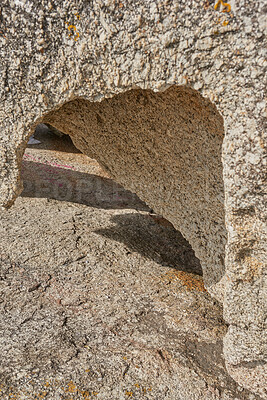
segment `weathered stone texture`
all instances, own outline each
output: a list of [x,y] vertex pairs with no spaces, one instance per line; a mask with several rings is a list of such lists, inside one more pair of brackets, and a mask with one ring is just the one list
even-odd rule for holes
[[[266,309],[266,273],[263,268],[266,263],[266,237],[264,231],[264,180],[265,176],[264,149],[264,56],[263,43],[266,24],[264,3],[232,0],[227,5],[220,0],[216,5],[211,1],[90,1],[78,1],[2,0],[0,7],[0,41],[1,69],[0,88],[1,108],[0,169],[1,179],[0,196],[2,206],[10,206],[21,190],[20,163],[28,138],[38,122],[54,123],[56,128],[70,134],[79,148],[98,159],[110,171],[114,178],[135,192],[182,231],[192,245],[202,262],[207,287],[213,295],[223,301],[225,321],[230,325],[224,341],[224,353],[230,374],[241,384],[266,398]],[[222,165],[219,157],[222,145]],[[152,93],[167,90],[161,94]]]
[[102,166],[120,183],[137,194],[157,212],[170,220],[192,244],[198,257],[201,261],[207,288],[222,301],[223,300],[222,281],[224,274],[224,255],[226,240],[226,231],[224,221],[224,202],[221,155],[223,136],[223,121],[216,109],[209,101],[205,100],[196,92],[190,89],[172,87],[164,92],[155,94],[151,91],[133,90],[98,103],[93,103],[79,99],[67,103],[58,110],[46,115],[44,121],[56,126],[59,130],[69,134],[78,148],[87,154],[98,159]]

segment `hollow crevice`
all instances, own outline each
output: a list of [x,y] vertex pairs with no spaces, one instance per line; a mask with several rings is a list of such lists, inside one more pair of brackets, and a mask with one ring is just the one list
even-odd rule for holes
[[[202,275],[202,268],[190,245],[169,221],[156,214],[135,194],[125,189],[107,176],[103,176],[104,172],[96,161],[84,156],[74,145],[69,137],[65,135],[60,135],[49,127],[41,124],[36,127],[34,137],[35,141],[30,142],[24,157],[22,168],[24,184],[23,198],[43,198],[85,205],[93,209],[114,210],[110,218],[111,226],[95,230],[98,235],[124,244],[127,249],[127,254],[134,252],[163,266],[181,271]],[[88,168],[82,172],[77,170],[86,162]],[[93,166],[99,169],[95,174],[90,173]],[[117,214],[117,210],[122,210],[122,214]],[[63,157],[65,165],[59,160]]]
[[191,88],[172,86],[164,92],[156,93],[150,90],[134,89],[97,103],[78,98],[67,103],[43,116],[42,122],[48,124],[70,136],[74,144],[82,152],[97,161],[110,177],[132,193],[136,193],[138,197],[157,213],[172,223],[191,245],[202,265],[205,284],[211,294],[222,302],[225,269],[224,264],[225,246],[227,237],[224,219],[224,193],[221,154],[224,135],[223,119],[213,104]]

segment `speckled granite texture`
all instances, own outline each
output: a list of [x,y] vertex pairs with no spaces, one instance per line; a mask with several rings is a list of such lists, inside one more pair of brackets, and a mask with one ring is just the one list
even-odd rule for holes
[[0,144],[1,204],[6,207],[11,205],[21,190],[20,169],[22,156],[29,136],[39,122],[47,122],[71,136],[78,147],[97,159],[119,183],[135,192],[153,208],[171,221],[190,242],[202,264],[206,286],[211,294],[223,302],[225,319],[229,326],[224,342],[224,355],[229,373],[241,385],[266,398],[266,272],[264,273],[266,238],[264,231],[264,109],[264,34],[266,19],[263,1],[231,0],[227,3],[208,1],[123,1],[103,0],[99,1],[59,0],[50,1],[30,0],[2,0],[0,7],[0,115],[1,131]]

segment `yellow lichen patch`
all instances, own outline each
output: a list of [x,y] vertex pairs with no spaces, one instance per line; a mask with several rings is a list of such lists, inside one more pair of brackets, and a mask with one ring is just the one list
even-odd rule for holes
[[69,32],[70,32],[68,36],[69,36],[69,38],[73,37],[75,41],[77,41],[80,35],[78,31],[77,30],[76,26],[68,23],[66,20],[65,23],[66,24],[68,25],[68,28],[67,28]]
[[217,10],[218,10],[219,7],[222,6],[222,12],[228,12],[228,14],[231,10],[231,5],[228,3],[222,1],[224,0],[220,0],[215,4],[214,9]]
[[66,392],[73,393],[77,392],[77,388],[75,384],[71,381],[68,383],[68,389],[67,387]]
[[131,397],[133,396],[133,392],[131,391],[127,391],[126,389],[125,394],[126,396]]
[[206,292],[203,281],[203,278],[198,275],[192,274],[193,273],[188,273],[183,271],[171,270],[162,276],[161,279],[164,283],[168,282],[172,282],[179,281],[186,289],[191,290],[195,290],[201,292]]
[[76,26],[72,25],[70,25],[68,26],[68,30],[74,29],[72,30],[76,31],[77,30]]
[[82,397],[83,395],[84,400],[90,400],[89,393],[88,391],[81,391]]

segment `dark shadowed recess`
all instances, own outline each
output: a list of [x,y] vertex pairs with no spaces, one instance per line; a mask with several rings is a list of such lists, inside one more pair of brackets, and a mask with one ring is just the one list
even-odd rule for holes
[[[100,209],[129,210],[137,210],[143,213],[130,212],[111,216],[112,226],[106,229],[101,229],[95,232],[107,238],[123,243],[131,252],[137,252],[147,258],[151,259],[160,264],[180,270],[202,275],[202,267],[191,246],[183,237],[181,233],[175,229],[171,223],[162,217],[156,214],[135,194],[125,189],[111,179],[99,175],[81,172],[75,170],[62,168],[44,163],[24,159],[22,165],[22,174],[24,186],[22,197],[41,198],[46,198],[70,202]],[[35,133],[35,138],[42,142],[37,145],[29,145],[28,147],[40,150],[62,151],[71,154],[80,153],[73,144],[69,136],[65,135],[60,137],[48,130],[43,125]]]
[[131,213],[127,214],[115,215],[110,218],[115,225],[109,228],[97,230],[96,233],[100,234],[105,237],[124,243],[131,252],[138,252],[143,256],[151,259],[160,264],[168,267],[172,267],[178,270],[202,275],[202,270],[199,259],[195,255],[191,246],[181,233],[174,228],[166,219],[154,214],[142,214]]

